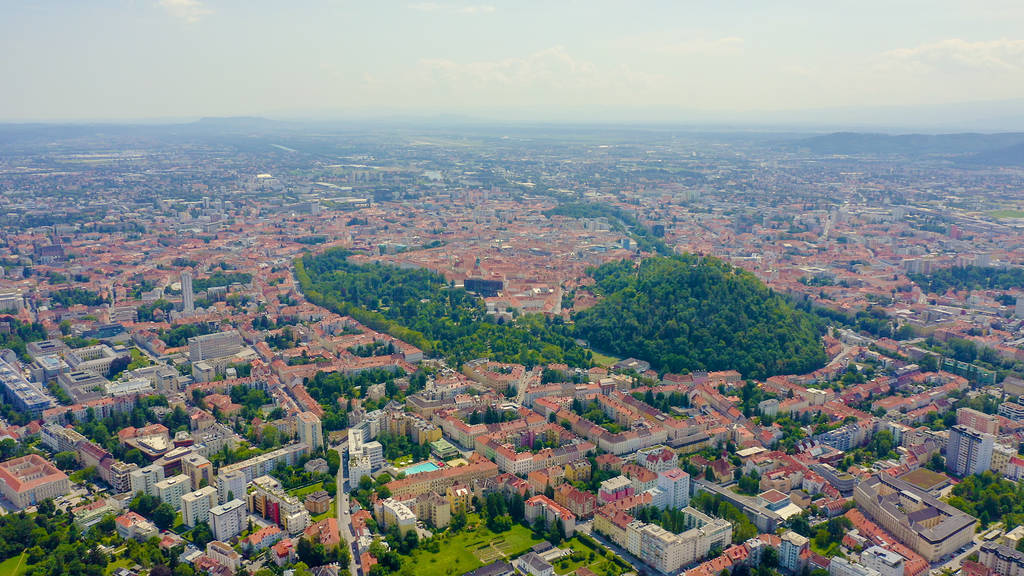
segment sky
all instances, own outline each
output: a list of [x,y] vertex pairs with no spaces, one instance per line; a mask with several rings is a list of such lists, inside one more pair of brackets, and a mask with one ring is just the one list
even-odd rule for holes
[[711,0],[514,0],[394,2],[387,0],[0,0],[0,121],[127,121],[258,115],[271,118],[434,117],[439,115],[519,121],[635,121],[791,119],[871,115],[898,117],[906,111],[973,118],[1010,109],[1024,118],[1024,3],[1019,0]]

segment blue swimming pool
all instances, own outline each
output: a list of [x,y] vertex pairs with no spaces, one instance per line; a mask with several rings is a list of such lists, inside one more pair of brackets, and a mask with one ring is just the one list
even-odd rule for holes
[[404,469],[403,472],[405,472],[407,476],[409,476],[420,473],[434,471],[439,469],[439,466],[432,462],[427,461]]

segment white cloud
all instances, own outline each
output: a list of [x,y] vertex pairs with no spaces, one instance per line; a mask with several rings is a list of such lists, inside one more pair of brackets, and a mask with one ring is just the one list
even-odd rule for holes
[[192,23],[199,21],[202,18],[213,13],[213,10],[208,7],[200,0],[159,0],[158,4],[170,14],[187,22]]
[[472,15],[488,14],[496,11],[495,6],[487,4],[470,4],[458,6],[433,2],[421,2],[407,5],[409,8],[421,12]]
[[661,74],[651,74],[621,65],[599,66],[589,60],[577,58],[562,46],[555,46],[522,56],[493,60],[461,61],[446,59],[422,59],[409,74],[389,78],[390,84],[405,86],[399,93],[416,93],[416,105],[454,107],[458,109],[543,109],[576,110],[598,105],[605,106],[620,104],[635,105],[638,94],[662,93],[666,78]]
[[882,54],[877,65],[882,69],[900,68],[921,72],[927,72],[939,69],[962,68],[986,71],[996,71],[1007,72],[1024,70],[1024,40],[1013,40],[1003,39],[988,41],[972,42],[957,38],[953,38],[909,48],[892,50]]
[[537,88],[543,85],[555,84],[563,86],[589,84],[599,79],[593,64],[576,60],[560,45],[525,56],[491,61],[476,61],[463,63],[444,59],[425,59],[420,61],[420,71],[426,78],[445,85],[484,90]]
[[463,14],[486,14],[495,12],[496,8],[492,5],[468,5],[456,9],[456,12]]
[[665,44],[655,47],[653,51],[665,53],[693,55],[728,54],[740,52],[744,45],[744,39],[734,36],[728,36],[715,39],[697,38],[688,39],[683,41]]

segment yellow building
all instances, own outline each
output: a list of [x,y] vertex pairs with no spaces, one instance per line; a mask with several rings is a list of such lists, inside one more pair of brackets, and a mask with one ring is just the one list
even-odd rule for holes
[[416,510],[416,514],[419,519],[430,522],[435,528],[442,529],[446,527],[450,524],[451,516],[451,505],[447,499],[433,492],[427,492],[417,497],[415,506]]
[[586,482],[590,480],[592,472],[592,468],[589,459],[580,459],[566,464],[565,469],[565,479],[570,482]]
[[446,492],[446,498],[450,506],[450,511],[452,515],[457,515],[461,513],[468,514],[471,501],[472,493],[470,489],[463,485],[457,484],[448,488]]

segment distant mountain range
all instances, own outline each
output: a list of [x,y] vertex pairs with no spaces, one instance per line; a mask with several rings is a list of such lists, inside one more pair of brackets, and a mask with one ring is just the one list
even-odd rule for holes
[[915,158],[930,157],[946,157],[956,162],[968,165],[987,166],[1005,165],[1010,166],[1024,166],[1024,132],[987,134],[973,133],[941,134],[914,134],[894,135],[871,133],[838,132],[793,141],[788,145],[822,155],[894,155]]

